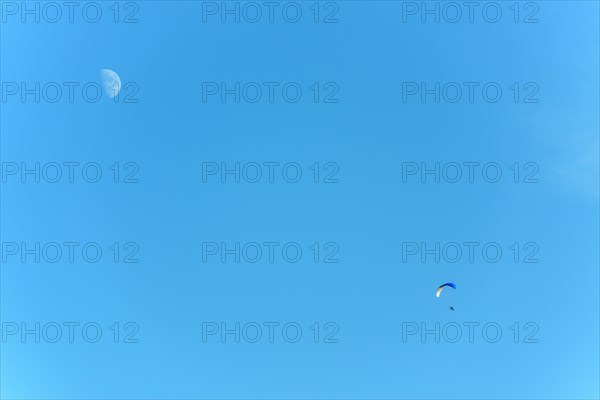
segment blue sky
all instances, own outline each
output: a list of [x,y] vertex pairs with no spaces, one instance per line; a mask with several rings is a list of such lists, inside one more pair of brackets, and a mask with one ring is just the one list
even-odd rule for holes
[[[233,14],[223,14],[222,2],[164,1],[78,3],[70,23],[66,7],[55,24],[49,3],[39,3],[40,21],[22,11],[20,3],[1,1],[1,396],[8,399],[176,398],[599,399],[599,10],[597,1],[478,2],[470,23],[466,7],[456,22],[447,2],[438,4],[440,23],[433,14],[423,14],[422,2],[366,1],[281,3],[271,11],[261,3],[239,3],[240,23]],[[116,101],[102,94],[92,103],[82,89],[100,87],[100,69],[115,70],[124,85]],[[254,183],[217,173],[203,181],[203,166],[214,162],[221,170],[261,166],[262,178]],[[402,254],[407,243],[440,248],[440,257]],[[281,172],[290,163],[303,174],[296,184]],[[459,166],[463,179],[449,183],[442,172]],[[482,175],[484,165],[501,170],[498,182],[488,182],[492,175]],[[481,249],[499,248],[503,253],[495,263]],[[283,248],[302,251],[299,262],[290,262]],[[421,170],[439,165],[440,183]],[[403,181],[403,167],[417,165],[420,171]],[[295,103],[283,88],[300,89],[303,96]],[[434,290],[444,282],[456,282],[437,299]],[[45,178],[58,165],[62,174],[55,184]],[[240,263],[222,250],[240,248]],[[217,255],[206,255],[207,243],[218,243]],[[239,343],[221,328],[234,330],[239,322]],[[258,262],[247,262],[258,246],[263,252]],[[49,101],[57,84],[63,90],[55,103]],[[239,103],[234,94],[221,94],[239,83]],[[457,243],[463,256],[449,263]],[[255,343],[252,332],[259,325],[263,334]],[[274,243],[274,262],[268,259],[269,243]],[[475,243],[472,263],[467,256],[470,243]],[[497,87],[503,92],[498,101],[491,101]],[[262,15],[255,19],[253,5],[259,4]],[[209,326],[220,332],[202,338]],[[293,333],[299,326],[303,334],[295,343]],[[53,343],[57,323],[63,334]],[[274,168],[273,182],[268,180],[269,164]],[[476,168],[470,183],[468,164]]]

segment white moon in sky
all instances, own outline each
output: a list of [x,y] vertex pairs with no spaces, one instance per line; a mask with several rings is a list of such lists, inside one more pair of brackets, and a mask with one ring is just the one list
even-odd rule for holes
[[100,74],[104,91],[111,98],[116,97],[121,89],[121,82],[120,78],[117,73],[109,69],[101,69]]

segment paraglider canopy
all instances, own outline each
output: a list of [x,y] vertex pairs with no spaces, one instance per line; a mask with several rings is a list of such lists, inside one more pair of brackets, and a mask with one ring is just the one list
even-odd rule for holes
[[447,283],[446,283],[438,287],[436,293],[436,297],[438,297],[439,298],[441,293],[444,288],[448,286],[454,288],[452,289],[456,289],[456,285],[453,283],[449,283],[451,282]]

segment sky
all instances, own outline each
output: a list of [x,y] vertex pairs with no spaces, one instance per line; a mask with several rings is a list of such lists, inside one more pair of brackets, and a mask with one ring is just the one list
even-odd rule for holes
[[[485,2],[321,1],[276,2],[126,1],[72,2],[0,2],[0,187],[0,398],[13,399],[599,399],[599,291],[599,3],[592,1]],[[121,80],[119,95],[113,98],[103,88],[102,69],[114,70]],[[436,288],[447,281],[456,284],[435,297]]]

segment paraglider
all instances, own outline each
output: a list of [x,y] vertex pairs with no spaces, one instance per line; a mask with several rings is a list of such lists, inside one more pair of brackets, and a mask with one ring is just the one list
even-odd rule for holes
[[453,283],[446,283],[438,287],[436,293],[436,297],[438,297],[439,298],[441,293],[444,288],[444,287],[448,286],[454,288],[452,289],[456,289],[456,285]]

